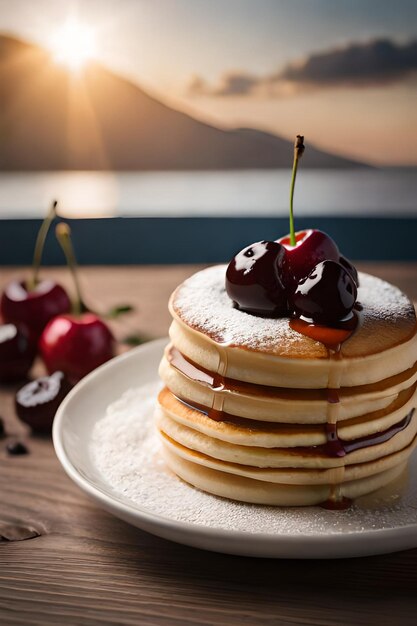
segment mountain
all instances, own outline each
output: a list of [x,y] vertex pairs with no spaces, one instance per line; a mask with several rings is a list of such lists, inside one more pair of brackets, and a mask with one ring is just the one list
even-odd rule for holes
[[[97,63],[90,63],[78,77],[54,62],[46,51],[39,47],[5,35],[0,35],[0,170],[18,170],[198,170],[290,167],[292,159],[292,143],[275,135],[251,129],[224,130],[204,123],[157,100],[135,84],[113,73]],[[318,150],[308,145],[303,161],[303,167],[330,168],[358,167],[364,164]]]

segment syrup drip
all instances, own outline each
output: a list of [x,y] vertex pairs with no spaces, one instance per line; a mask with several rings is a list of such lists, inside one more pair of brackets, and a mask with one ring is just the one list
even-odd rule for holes
[[[228,361],[226,348],[219,343],[219,359],[218,368],[213,381],[214,385],[214,391],[222,392],[225,388],[225,376],[227,372]],[[224,393],[213,393],[213,399],[210,413],[218,419],[220,419],[223,414],[224,397]]]
[[167,357],[169,363],[178,370],[192,380],[205,384],[214,389],[221,389],[221,381],[217,380],[214,375],[196,364],[187,358],[185,358],[179,350],[173,347],[171,347],[168,352]]
[[[219,422],[223,422],[240,428],[244,428],[248,430],[261,432],[263,431],[290,434],[298,432],[306,433],[306,426],[301,424],[286,424],[275,422],[258,421],[233,415],[224,411],[219,411],[193,401],[192,403],[177,395],[173,396],[185,406],[193,410],[196,410],[207,416],[214,421]],[[316,427],[312,425],[311,429],[314,431]],[[310,450],[315,450],[312,446]]]
[[343,496],[336,498],[331,495],[327,501],[323,502],[320,506],[325,509],[335,511],[347,510],[352,506],[353,500]]
[[[357,330],[361,322],[362,305],[356,303],[351,316],[346,320],[339,322],[337,326],[327,327],[302,319],[297,318],[290,321],[290,328],[314,340],[321,342],[327,348],[328,358],[332,361],[342,361],[342,346]],[[341,385],[342,367],[330,367],[327,392],[327,419],[326,430],[327,442],[323,449],[327,456],[342,457],[346,455],[347,449],[338,435],[337,427],[340,411],[340,400],[338,391]],[[323,504],[324,508],[330,508],[340,510],[339,504],[344,500],[336,484],[332,484],[328,502]]]
[[414,413],[413,408],[402,420],[383,431],[369,435],[353,440],[344,440],[339,438],[337,428],[337,424],[326,424],[327,443],[322,446],[314,447],[318,450],[322,449],[326,456],[343,457],[350,453],[363,448],[384,443],[403,430],[408,426]]
[[[414,413],[414,408],[402,420],[383,431],[352,440],[344,440],[339,438],[337,431],[337,425],[326,425],[326,432],[328,440],[325,444],[313,446],[295,447],[291,448],[291,450],[300,454],[317,456],[321,454],[324,457],[343,457],[350,453],[363,448],[384,443],[403,430],[408,426]],[[190,409],[196,410],[216,421],[221,421],[236,426],[257,430],[262,430],[262,423],[269,426],[264,426],[264,430],[282,432],[284,426],[278,423],[258,422],[229,414],[225,412],[216,410],[194,402],[192,403],[178,396],[174,396],[177,400]],[[297,430],[297,426],[302,430],[299,425],[287,427],[288,432]],[[344,468],[336,468],[340,470]]]
[[[342,372],[341,368],[334,367],[330,369],[328,384],[326,391],[327,407],[327,421],[325,429],[327,441],[323,446],[302,447],[303,453],[322,452],[325,456],[342,457],[355,450],[385,442],[409,425],[414,409],[400,422],[382,432],[363,437],[352,441],[343,440],[339,438],[337,426],[340,406],[339,392]],[[248,420],[227,414],[223,411],[224,399],[223,392],[228,389],[240,389],[243,383],[225,377],[227,370],[227,352],[219,343],[219,357],[218,372],[213,374],[186,358],[175,348],[171,348],[168,355],[169,362],[186,376],[210,386],[215,392],[211,408],[187,403],[181,398],[176,398],[184,404],[207,415],[215,421],[223,421],[242,426],[249,426]],[[347,320],[340,322],[337,327],[326,327],[298,318],[290,320],[290,327],[297,332],[322,343],[326,347],[329,360],[340,361],[342,357],[342,346],[357,330],[362,320],[362,305],[356,303],[351,317]],[[352,501],[342,496],[339,484],[335,483],[331,487],[329,499],[320,505],[324,508],[332,510],[345,510],[351,506]],[[249,385],[254,390],[263,386]],[[259,429],[259,424],[252,427]]]
[[227,371],[227,352],[220,344],[219,353],[218,373],[211,373],[190,360],[184,357],[180,351],[172,346],[169,351],[167,357],[170,364],[189,378],[207,385],[214,391],[212,404],[211,408],[196,404],[192,405],[180,398],[176,398],[188,406],[206,414],[212,419],[216,421],[227,421],[227,414],[223,413],[224,397],[222,392],[231,387],[226,383],[225,375]]
[[[357,449],[376,444],[386,441],[408,425],[412,416],[413,411],[400,422],[379,433],[354,440],[343,440],[338,437],[337,422],[328,421],[325,426],[327,440],[326,444],[315,446],[294,448],[301,453],[312,454],[321,453],[325,456],[341,457]],[[293,433],[300,432],[305,433],[308,428],[306,424],[287,424],[283,423],[252,420],[227,413],[223,409],[224,402],[222,397],[220,401],[214,401],[211,407],[196,402],[192,403],[176,395],[175,398],[189,408],[196,410],[206,415],[215,421],[225,422],[235,426],[260,431]],[[218,374],[212,374],[185,358],[176,348],[170,347],[167,357],[172,366],[192,380],[207,384],[212,390],[217,392],[221,395],[224,391],[241,388],[238,381],[234,381]],[[329,412],[338,408],[340,402],[338,390],[328,388],[326,392]],[[314,431],[318,426],[311,426]]]
[[341,358],[341,350],[342,344],[350,338],[358,328],[361,322],[360,312],[362,311],[362,306],[357,304],[349,319],[339,322],[337,326],[331,327],[315,324],[314,322],[299,318],[291,319],[289,324],[291,328],[297,332],[323,344],[327,349],[329,356],[334,355],[338,358]]
[[[333,398],[333,402],[337,402],[336,397],[338,389],[302,389],[280,388],[245,382],[225,377],[214,374],[188,358],[172,346],[167,354],[167,359],[172,366],[190,379],[221,391],[235,391],[243,394],[248,393],[253,396],[260,395],[264,397],[291,400],[299,400],[301,396],[307,401],[319,401],[325,398],[330,402],[329,397]],[[417,361],[414,366],[400,374],[388,378],[375,383],[364,385],[359,387],[343,388],[343,395],[350,396],[360,393],[373,392],[387,389],[393,386],[399,385],[413,377],[417,372]]]

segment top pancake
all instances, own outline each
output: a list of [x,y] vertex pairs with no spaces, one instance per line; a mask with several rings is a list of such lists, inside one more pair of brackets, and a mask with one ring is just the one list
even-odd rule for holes
[[[263,318],[248,314],[235,308],[225,289],[225,265],[211,267],[193,275],[176,289],[170,300],[170,310],[175,320],[202,334],[217,344],[286,358],[307,359],[328,359],[328,350],[324,345],[291,329],[288,318]],[[416,334],[417,326],[413,304],[398,288],[378,278],[361,273],[359,277],[358,301],[363,307],[361,324],[353,335],[343,343],[342,352],[343,358],[359,358],[383,352],[408,341]]]

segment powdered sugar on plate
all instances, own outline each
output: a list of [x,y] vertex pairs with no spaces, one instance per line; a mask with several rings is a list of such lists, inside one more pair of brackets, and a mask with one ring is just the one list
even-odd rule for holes
[[160,383],[156,381],[130,390],[109,406],[104,416],[93,427],[89,448],[92,461],[108,487],[108,495],[125,501],[143,511],[177,521],[190,523],[198,527],[208,527],[229,531],[283,535],[318,535],[357,533],[373,530],[388,529],[415,524],[417,505],[417,456],[412,460],[408,477],[367,498],[362,498],[348,511],[328,511],[317,507],[297,508],[284,508],[246,504],[228,500],[205,493],[185,483],[174,475],[166,466],[160,453],[160,444],[154,422],[154,412]]

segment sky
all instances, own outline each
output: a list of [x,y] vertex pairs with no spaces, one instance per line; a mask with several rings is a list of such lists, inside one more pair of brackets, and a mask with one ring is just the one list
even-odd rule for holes
[[69,16],[86,25],[94,33],[95,45],[94,57],[112,69],[130,78],[161,99],[200,118],[222,126],[241,126],[261,128],[291,139],[299,132],[318,147],[377,164],[417,164],[417,2],[411,0],[273,0],[62,0],[0,0],[0,30],[49,47]]

